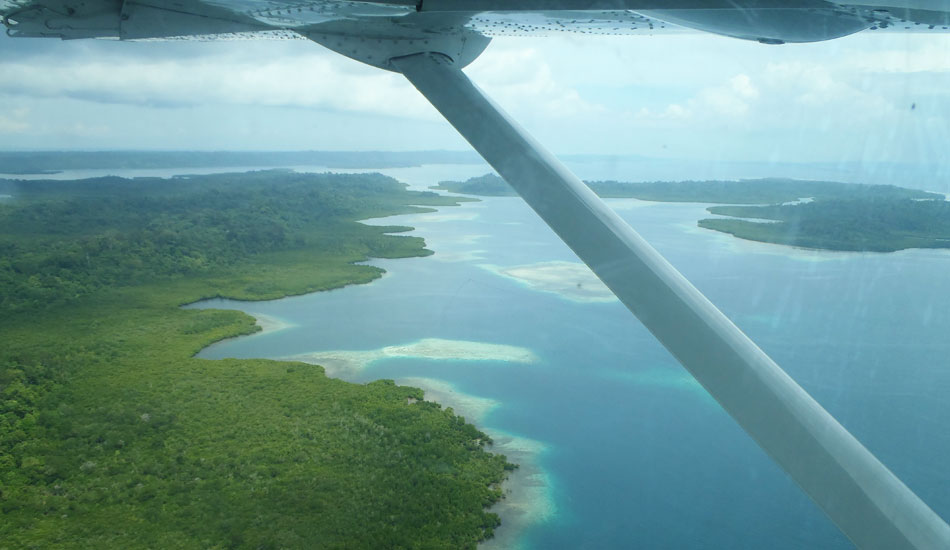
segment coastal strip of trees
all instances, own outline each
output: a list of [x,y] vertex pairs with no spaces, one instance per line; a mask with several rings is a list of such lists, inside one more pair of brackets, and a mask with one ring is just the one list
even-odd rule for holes
[[[700,227],[729,233],[744,239],[802,247],[832,250],[888,252],[911,248],[950,248],[950,202],[943,200],[921,200],[894,198],[868,198],[856,197],[847,199],[829,199],[791,205],[747,206],[715,206],[708,209],[710,213],[732,218],[712,218],[699,220]],[[760,220],[775,220],[771,223],[734,218],[752,218]]]

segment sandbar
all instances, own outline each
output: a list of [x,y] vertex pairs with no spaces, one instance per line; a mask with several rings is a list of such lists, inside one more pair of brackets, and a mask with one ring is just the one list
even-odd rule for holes
[[426,238],[427,245],[435,251],[433,259],[445,262],[471,262],[484,260],[486,250],[476,247],[478,242],[488,235],[474,234],[467,235],[444,235],[430,236]]
[[257,313],[249,313],[255,318],[257,326],[261,327],[261,331],[257,334],[271,333],[280,331],[298,326],[273,316]]
[[579,262],[551,261],[503,268],[490,265],[481,266],[502,276],[510,278],[526,285],[533,290],[544,292],[553,293],[565,299],[577,302],[612,302],[617,299],[610,290],[596,276],[587,266]]
[[539,359],[531,350],[522,347],[481,342],[432,338],[426,338],[412,343],[390,346],[374,350],[363,351],[355,350],[341,350],[321,351],[290,356],[282,358],[320,365],[325,368],[327,375],[346,379],[354,375],[376,361],[394,358],[412,358],[434,360],[475,361],[491,361],[517,363],[536,363]]
[[[447,262],[472,262],[484,260],[486,251],[482,249],[474,249],[469,251],[449,252],[442,252],[436,251],[432,258],[438,261]],[[433,248],[437,248],[435,245]]]
[[456,221],[472,221],[478,219],[480,215],[478,212],[472,212],[468,211],[462,212],[450,212],[444,213],[440,211],[436,213],[422,213],[418,219],[418,223],[422,224],[429,223],[458,222]]

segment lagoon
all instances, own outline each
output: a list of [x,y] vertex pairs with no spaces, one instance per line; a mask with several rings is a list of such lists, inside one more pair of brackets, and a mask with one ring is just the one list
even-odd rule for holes
[[[428,388],[427,398],[450,404],[492,435],[500,451],[526,466],[514,484],[495,548],[847,548],[851,545],[617,301],[586,296],[590,281],[572,254],[518,198],[491,198],[434,213],[392,217],[367,223],[413,226],[435,252],[431,257],[372,261],[388,273],[371,284],[269,302],[247,303],[213,300],[200,306],[237,308],[269,320],[272,330],[210,346],[201,357],[289,357],[302,355],[360,364],[336,373],[355,382],[386,378]],[[950,406],[945,396],[950,392],[950,251],[912,250],[889,254],[825,252],[750,242],[695,227],[708,205],[652,203],[626,199],[608,202],[945,519],[950,515]],[[419,189],[443,179],[479,175],[480,166],[457,167],[402,169],[398,176]]]

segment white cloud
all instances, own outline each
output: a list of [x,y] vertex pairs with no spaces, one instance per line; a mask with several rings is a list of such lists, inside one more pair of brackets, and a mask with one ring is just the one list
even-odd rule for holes
[[851,78],[843,73],[837,73],[819,63],[792,62],[768,64],[763,76],[771,92],[814,112],[854,121],[879,116],[895,110],[892,104],[882,91],[874,88],[862,89],[863,80]]
[[875,51],[850,50],[846,55],[847,65],[855,69],[866,72],[897,73],[936,72],[950,72],[950,38],[943,36],[933,36],[926,42],[911,42],[902,48],[891,48]]
[[668,103],[663,108],[641,109],[636,118],[655,121],[666,121],[679,127],[687,118],[694,131],[738,123],[756,126],[761,129],[820,128],[832,121],[843,130],[854,129],[895,114],[902,109],[894,105],[902,98],[894,97],[887,90],[865,85],[867,81],[842,72],[837,72],[821,62],[795,60],[766,63],[760,68],[728,77],[721,83],[700,89],[686,100]]
[[501,104],[513,112],[532,112],[534,116],[551,117],[564,119],[604,112],[605,108],[585,100],[577,90],[555,80],[549,60],[537,49],[514,42],[488,51],[466,71],[475,82]]
[[693,109],[709,112],[715,115],[730,117],[737,117],[745,115],[749,110],[748,98],[751,92],[749,88],[738,87],[734,84],[737,79],[746,75],[738,75],[724,85],[703,89],[694,99],[689,102]]
[[[775,151],[797,160],[853,158],[867,153],[874,139],[882,145],[873,149],[893,158],[918,158],[920,149],[946,143],[946,121],[950,113],[950,37],[938,35],[859,35],[825,43],[773,47],[696,33],[671,36],[498,39],[466,72],[530,131],[555,150],[566,152],[640,152],[654,155],[660,143],[670,147],[658,154],[730,156],[737,159],[771,158]],[[15,41],[17,55],[0,56],[0,93],[7,110],[0,113],[4,142],[18,148],[30,136],[36,137],[30,146],[45,147],[57,131],[102,135],[101,139],[63,141],[83,147],[129,146],[133,142],[152,147],[318,148],[400,148],[465,147],[449,126],[401,76],[361,65],[311,43],[148,44],[36,41],[36,46],[0,36],[0,50]],[[13,112],[19,104],[34,108],[22,115]]]
[[635,117],[644,120],[660,121],[664,120],[679,123],[692,119],[693,121],[719,119],[725,121],[732,121],[737,118],[744,117],[750,110],[750,106],[758,100],[760,93],[759,89],[747,74],[737,74],[722,84],[701,89],[692,97],[681,103],[669,103],[661,110],[652,110],[642,107]]
[[0,115],[0,133],[5,134],[12,134],[21,133],[26,131],[31,127],[28,123],[18,120]]
[[88,138],[108,136],[112,134],[112,130],[107,124],[88,124],[80,122],[76,122],[67,126],[60,128],[64,133],[76,138]]
[[13,108],[5,113],[0,112],[0,134],[16,134],[26,132],[32,127],[26,120],[30,112],[30,108],[22,107]]
[[851,96],[851,88],[834,78],[830,70],[825,66],[816,63],[796,62],[769,63],[765,68],[763,76],[771,90],[782,90],[785,97],[793,101],[804,104],[819,105],[840,101],[845,93]]
[[665,109],[655,112],[646,107],[642,107],[633,117],[641,121],[648,122],[653,122],[672,121],[681,122],[685,121],[693,116],[693,110],[676,103],[667,105]]
[[736,94],[744,99],[751,100],[757,99],[759,95],[759,91],[753,84],[749,76],[742,74],[738,74],[730,80],[730,85],[732,89]]
[[97,102],[150,106],[191,106],[205,104],[221,104],[317,108],[404,117],[436,119],[434,111],[404,79],[398,75],[367,67],[363,70],[346,67],[356,63],[339,56],[315,50],[312,54],[273,58],[258,58],[235,55],[152,60],[131,58],[101,60],[76,58],[53,64],[7,60],[0,62],[0,71],[5,77],[0,83],[0,92],[33,97],[65,97]]

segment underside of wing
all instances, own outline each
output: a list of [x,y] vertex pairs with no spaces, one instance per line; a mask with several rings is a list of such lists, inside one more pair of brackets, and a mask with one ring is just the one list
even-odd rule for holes
[[606,34],[666,33],[691,29],[768,43],[809,42],[835,38],[863,30],[950,31],[950,0],[861,0],[857,2],[836,2],[821,0],[480,0],[421,0],[420,11],[424,13],[466,13],[471,15],[471,27],[489,36],[524,35],[540,35],[567,32]]
[[397,0],[371,1],[335,0],[182,0],[172,3],[155,0],[0,0],[0,15],[9,35],[30,37],[148,39],[233,37],[266,35],[278,38],[292,38],[316,32],[395,36],[402,38],[469,31],[486,36],[541,36],[565,33],[600,34],[651,34],[696,30],[768,43],[807,42],[831,39],[863,30],[950,31],[950,0],[860,0],[861,4],[815,0]]

